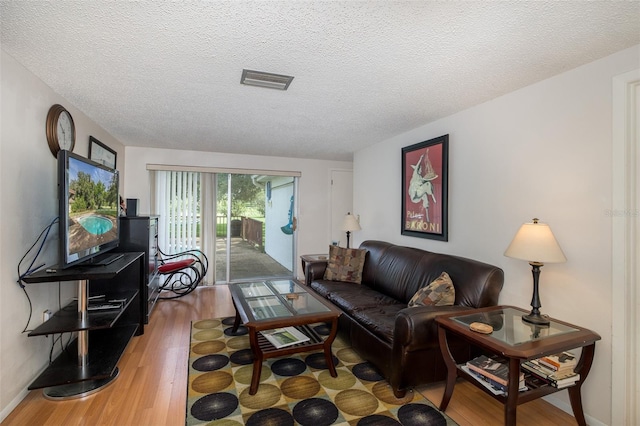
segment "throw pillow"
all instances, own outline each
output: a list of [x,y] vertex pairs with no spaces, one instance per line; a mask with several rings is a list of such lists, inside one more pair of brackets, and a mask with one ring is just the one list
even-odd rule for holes
[[362,249],[348,248],[344,248],[331,245],[329,248],[329,259],[324,276],[325,280],[349,282],[360,284],[362,280],[362,272],[367,251]]
[[408,307],[421,306],[446,306],[453,305],[455,300],[455,290],[451,279],[447,273],[443,272],[439,277],[427,286],[422,288],[417,291],[408,303]]

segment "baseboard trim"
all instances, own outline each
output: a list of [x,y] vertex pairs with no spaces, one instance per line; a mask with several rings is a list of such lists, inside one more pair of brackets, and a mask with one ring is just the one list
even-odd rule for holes
[[[570,404],[566,403],[562,401],[557,398],[547,396],[542,398],[550,404],[574,417],[573,411]],[[608,426],[608,425],[590,416],[586,413],[584,413],[586,422],[589,426]]]
[[25,387],[9,404],[0,411],[0,423],[3,422],[28,394],[29,390]]
[[[29,390],[28,385],[22,389],[7,406],[3,407],[0,413],[0,423],[2,423],[12,412],[23,400],[31,391]],[[46,370],[49,364],[48,365],[48,361],[34,376],[32,380],[36,378]],[[52,359],[55,359],[62,351],[62,349],[59,349],[52,354]],[[46,336],[46,340],[51,340],[53,345],[53,336]],[[28,382],[31,383],[31,381]]]

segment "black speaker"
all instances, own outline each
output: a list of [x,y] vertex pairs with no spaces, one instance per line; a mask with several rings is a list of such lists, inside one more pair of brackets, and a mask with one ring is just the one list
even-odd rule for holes
[[126,216],[138,216],[138,211],[139,199],[133,199],[127,198],[126,201]]

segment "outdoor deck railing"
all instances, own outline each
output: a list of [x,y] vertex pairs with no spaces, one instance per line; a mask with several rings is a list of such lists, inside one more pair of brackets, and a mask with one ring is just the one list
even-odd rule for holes
[[262,252],[264,251],[263,232],[263,222],[250,218],[242,217],[242,238],[257,247]]
[[[258,220],[251,218],[236,216],[231,216],[230,231],[232,237],[240,237],[256,247],[262,252],[264,252],[264,223]],[[227,216],[217,216],[216,221],[217,225],[216,230],[216,235],[223,238],[227,236]]]

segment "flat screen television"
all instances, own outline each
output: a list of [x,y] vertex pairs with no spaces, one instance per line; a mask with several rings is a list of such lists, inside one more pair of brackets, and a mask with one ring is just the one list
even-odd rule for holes
[[60,254],[59,267],[64,268],[79,264],[88,265],[102,265],[107,264],[122,256],[121,254],[101,256],[119,245],[119,176],[117,171],[66,150],[60,150],[58,154],[59,228]]

